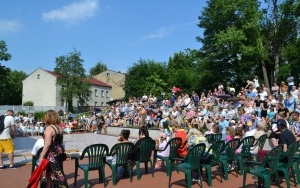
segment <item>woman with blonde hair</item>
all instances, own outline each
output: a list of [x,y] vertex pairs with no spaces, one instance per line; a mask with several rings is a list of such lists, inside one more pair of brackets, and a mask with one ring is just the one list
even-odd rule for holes
[[187,135],[187,139],[188,149],[189,149],[195,145],[201,143],[205,143],[203,144],[208,145],[206,138],[199,130],[195,128],[191,128],[191,130],[190,128]]
[[63,167],[64,154],[63,139],[63,131],[62,127],[59,126],[61,120],[60,119],[58,113],[53,110],[48,110],[50,111],[47,111],[44,117],[44,122],[47,126],[45,131],[44,134],[44,146],[42,151],[40,155],[40,160],[41,162],[43,158],[47,158],[49,162],[46,172],[47,180],[47,188],[53,187],[61,187],[65,188],[68,187],[67,179],[66,178],[64,174]]

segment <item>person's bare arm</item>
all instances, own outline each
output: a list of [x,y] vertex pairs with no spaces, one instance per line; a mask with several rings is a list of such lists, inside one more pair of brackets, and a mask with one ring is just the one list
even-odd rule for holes
[[286,152],[287,150],[287,144],[283,144],[283,152]]

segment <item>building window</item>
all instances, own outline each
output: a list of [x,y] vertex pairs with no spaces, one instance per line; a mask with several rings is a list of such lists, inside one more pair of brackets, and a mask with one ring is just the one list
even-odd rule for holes
[[110,75],[110,73],[106,73],[106,76],[109,77]]
[[101,102],[101,106],[104,106],[104,102]]
[[101,95],[102,99],[104,96],[104,92],[105,91],[101,90]]
[[38,74],[37,77],[37,79],[40,79],[40,74]]
[[61,100],[61,106],[64,106],[64,100]]
[[94,104],[94,106],[97,106],[97,101],[95,101]]
[[96,88],[95,91],[95,97],[98,97],[98,93]]
[[106,91],[106,98],[109,98],[109,91]]

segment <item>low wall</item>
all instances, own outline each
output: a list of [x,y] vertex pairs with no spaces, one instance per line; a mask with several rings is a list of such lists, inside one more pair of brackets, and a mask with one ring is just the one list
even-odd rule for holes
[[[127,129],[130,130],[130,138],[134,138],[135,139],[137,138],[139,134],[138,135],[139,131],[139,127],[113,127],[109,126],[108,128],[107,126],[107,131],[109,135],[118,136],[120,134],[123,129]],[[161,131],[158,129],[148,129],[149,131],[149,136],[153,139],[159,138]]]

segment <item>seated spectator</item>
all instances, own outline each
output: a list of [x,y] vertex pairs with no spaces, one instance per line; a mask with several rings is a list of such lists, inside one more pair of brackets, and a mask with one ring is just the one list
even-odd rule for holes
[[[167,135],[165,133],[161,133],[159,139],[156,139],[156,148],[162,150],[166,147],[167,143]],[[158,150],[157,155],[163,157],[168,157],[169,155],[170,149],[169,147],[167,148],[163,151],[159,151]],[[157,166],[159,165],[156,163],[154,164],[156,165],[154,165],[156,169],[160,167],[161,167],[165,166],[164,161],[162,161],[161,166]]]
[[174,137],[177,138],[181,138],[182,142],[180,147],[177,152],[180,157],[183,157],[187,155],[187,145],[186,143],[187,135],[185,130],[180,128],[180,125],[175,121],[173,121],[172,124],[172,129],[174,133]]
[[226,143],[233,139],[234,139],[235,135],[235,128],[232,126],[230,126],[226,128]]
[[[257,130],[253,136],[254,136],[256,142],[260,137],[261,136],[263,135],[266,134],[265,131],[266,126],[264,122],[262,122],[262,121],[258,123],[257,126]],[[257,153],[258,151],[258,146],[257,146],[253,148],[253,153]]]
[[206,138],[199,130],[195,128],[190,128],[192,129],[189,129],[187,136],[187,138],[188,150],[194,146],[195,145],[200,143],[204,143],[207,147],[208,145]]

